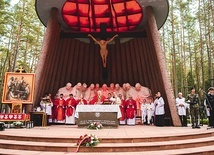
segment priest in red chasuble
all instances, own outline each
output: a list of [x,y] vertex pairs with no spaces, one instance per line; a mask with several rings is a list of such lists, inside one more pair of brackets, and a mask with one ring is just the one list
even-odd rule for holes
[[60,98],[56,100],[57,109],[56,110],[57,113],[56,120],[57,123],[65,123],[65,108],[64,110],[65,106],[65,101],[63,97],[63,94],[60,94]]
[[97,93],[97,95],[93,98],[94,99],[90,101],[89,104],[102,104],[104,102],[105,98],[102,94],[103,93],[99,90]]
[[126,103],[122,96],[122,94],[120,94],[118,95],[121,101],[120,105],[119,105],[122,117],[120,119],[119,124],[124,124],[122,125],[126,124],[126,108],[125,110],[126,106],[125,103]]
[[80,105],[87,105],[87,101],[85,100],[83,95],[81,95],[80,99],[77,100],[77,104]]
[[128,99],[127,99],[125,104],[126,106],[126,111],[127,125],[135,125],[135,123],[137,108],[136,101],[133,99],[131,95],[128,95]]
[[68,124],[75,124],[75,111],[77,103],[73,96],[73,94],[70,94],[69,97],[65,102],[65,108],[66,106],[65,115],[65,123]]

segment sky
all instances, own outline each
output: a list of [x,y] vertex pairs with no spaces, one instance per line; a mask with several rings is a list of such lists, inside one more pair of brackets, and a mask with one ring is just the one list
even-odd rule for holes
[[11,3],[13,5],[17,4],[19,1],[20,0],[11,0],[10,4]]

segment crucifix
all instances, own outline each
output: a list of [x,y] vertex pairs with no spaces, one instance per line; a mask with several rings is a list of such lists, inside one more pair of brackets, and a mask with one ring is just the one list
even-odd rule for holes
[[111,39],[107,40],[98,40],[94,38],[91,34],[88,34],[88,36],[92,38],[100,47],[100,54],[102,59],[103,67],[106,68],[107,58],[108,55],[107,44],[114,40],[114,38],[118,36],[119,35],[114,35]]
[[19,72],[22,73],[23,73],[24,69],[21,65],[19,68]]
[[107,34],[106,30],[107,24],[105,23],[101,23],[100,26],[100,30],[101,28],[100,34],[101,40],[98,40],[94,38],[91,34],[88,34],[88,36],[92,38],[100,47],[100,55],[102,59],[103,67],[106,68],[107,58],[108,55],[107,44],[114,40],[115,37],[119,37],[118,36],[117,34],[112,37],[111,39],[107,40],[106,41],[107,36],[106,38]]

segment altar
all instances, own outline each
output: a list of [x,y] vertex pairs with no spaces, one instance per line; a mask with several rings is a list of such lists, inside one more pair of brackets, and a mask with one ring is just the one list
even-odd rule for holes
[[77,122],[78,127],[83,127],[87,126],[91,123],[96,122],[101,122],[104,127],[107,126],[117,127],[119,124],[119,119],[121,116],[119,105],[77,105],[75,113],[75,117],[77,118],[76,124]]

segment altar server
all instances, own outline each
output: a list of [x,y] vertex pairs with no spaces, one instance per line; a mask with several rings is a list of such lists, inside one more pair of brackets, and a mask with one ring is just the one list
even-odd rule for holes
[[147,107],[146,98],[145,100],[144,98],[143,103],[141,103],[141,107],[140,105],[141,109],[142,123],[143,124],[147,124],[146,115],[147,117]]
[[150,98],[149,99],[149,103],[147,105],[147,117],[148,123],[147,121],[148,125],[155,123],[154,122],[154,112],[155,108],[152,97]]
[[112,104],[119,105],[121,104],[121,98],[120,100],[119,96],[117,96],[116,92],[113,92],[113,94],[111,98],[110,97],[110,102],[111,100]]
[[125,104],[126,106],[126,113],[127,121],[127,125],[135,125],[136,119],[136,115],[137,107],[135,99],[134,101],[131,95],[128,95],[128,99],[127,99]]
[[186,104],[185,99],[186,98],[182,97],[182,93],[180,92],[179,91],[178,96],[176,99],[176,104],[178,112],[178,114],[180,118],[182,126],[187,126],[187,119],[186,114],[187,102]]
[[161,96],[161,93],[159,92],[157,92],[155,102],[154,100],[155,110],[155,125],[158,126],[164,126],[164,113],[165,115],[164,104],[165,104],[164,100]]
[[73,96],[73,94],[70,94],[69,97],[65,102],[66,109],[65,112],[65,117],[66,115],[65,122],[67,124],[75,124],[75,111],[77,103]]

